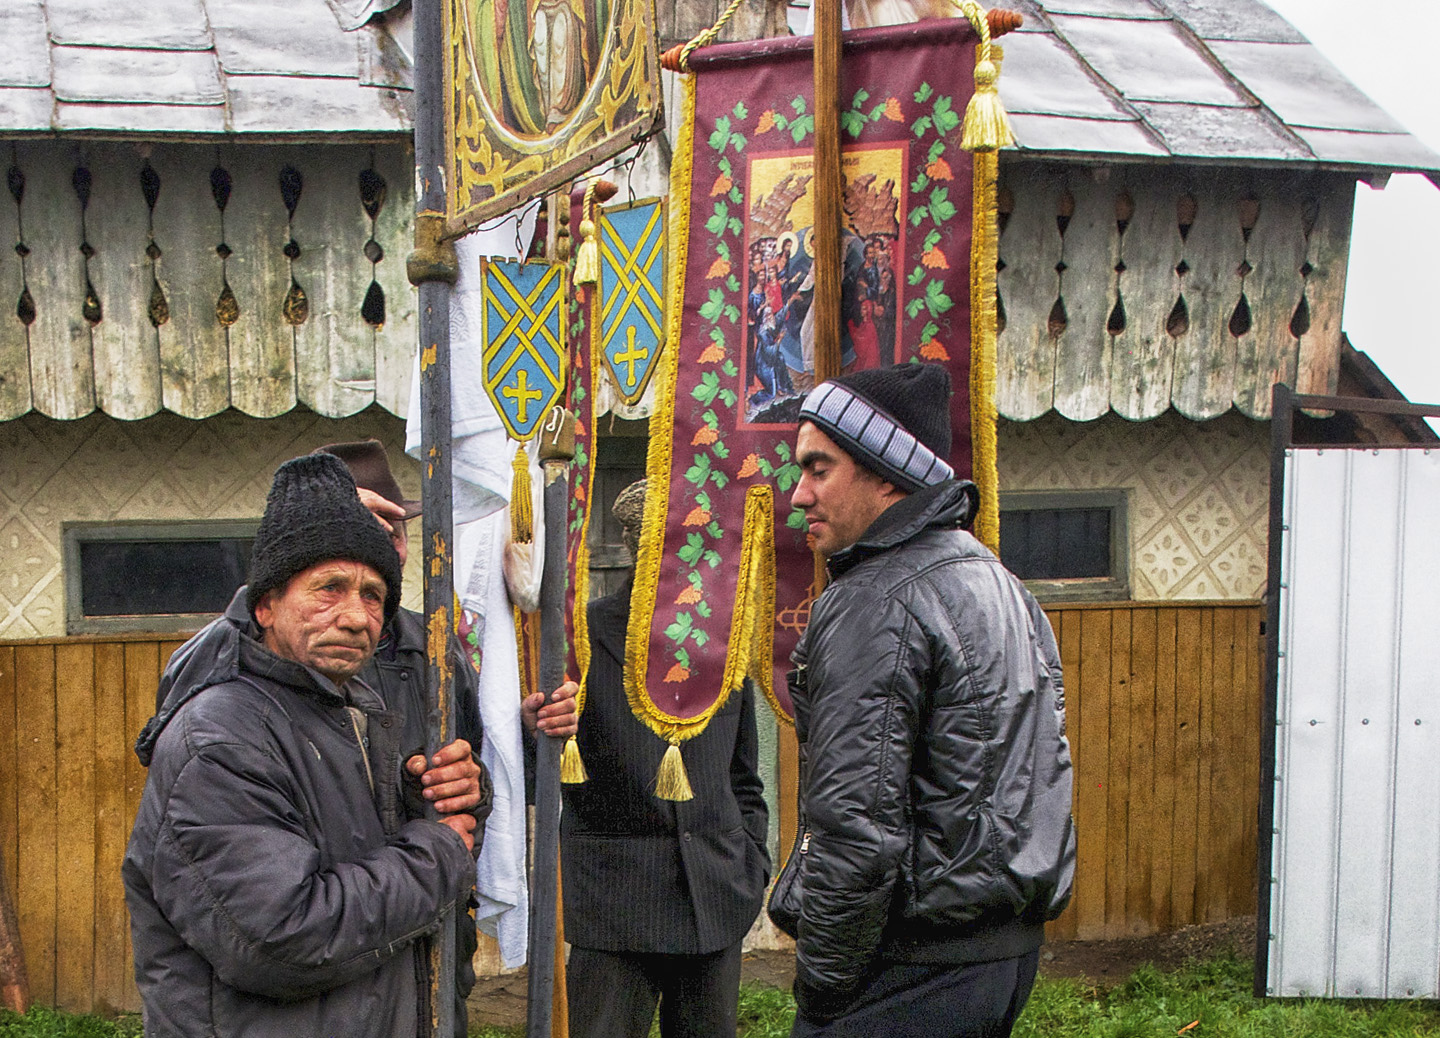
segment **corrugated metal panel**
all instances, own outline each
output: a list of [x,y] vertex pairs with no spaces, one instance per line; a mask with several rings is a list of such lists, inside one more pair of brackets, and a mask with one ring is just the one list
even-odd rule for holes
[[50,49],[54,65],[54,90],[58,100],[77,102],[106,102],[171,105],[222,105],[226,98],[213,52],[163,51],[94,47],[57,46]]
[[40,0],[10,0],[0,5],[0,87],[41,87],[50,85],[50,66],[44,7]]
[[1434,999],[1440,992],[1440,841],[1440,769],[1440,701],[1433,693],[1434,675],[1440,671],[1440,641],[1433,636],[1440,618],[1440,542],[1432,535],[1434,516],[1440,508],[1440,450],[1291,449],[1285,462],[1276,724],[1276,770],[1268,990],[1272,995]]
[[117,4],[107,7],[103,17],[98,16],[94,0],[46,0],[50,39],[56,45],[84,45],[171,50],[207,50],[213,45],[202,0],[146,0],[142,3]]
[[[357,45],[364,38],[341,30],[331,9],[316,0],[299,4],[293,0],[227,0],[209,5],[218,56],[227,74],[265,74],[304,77],[329,76],[358,78],[360,65]],[[304,81],[295,85],[303,89]]]
[[1291,127],[1311,127],[1376,132],[1404,132],[1404,128],[1345,78],[1341,72],[1312,45],[1216,41],[1210,44],[1216,55],[1264,103]]
[[[403,132],[410,128],[410,119],[407,106],[411,103],[411,92],[387,88],[361,86],[357,80],[318,78],[297,81],[296,77],[266,76],[237,76],[229,79],[232,130],[242,133],[289,133],[299,131],[311,133],[333,133],[362,131]],[[291,109],[298,89],[304,92],[307,125],[298,127]]]
[[1084,54],[1089,64],[1127,99],[1221,105],[1244,106],[1250,103],[1209,63],[1171,21],[1159,22],[1059,16],[1052,19],[1062,36]]

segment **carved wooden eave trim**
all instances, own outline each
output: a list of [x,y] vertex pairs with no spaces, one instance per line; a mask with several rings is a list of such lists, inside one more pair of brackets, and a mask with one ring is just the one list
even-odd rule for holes
[[198,146],[39,141],[14,143],[0,200],[0,240],[17,243],[0,254],[0,421],[35,411],[59,419],[76,419],[97,410],[125,420],[167,412],[198,420],[231,409],[256,417],[274,417],[302,405],[326,417],[343,417],[377,404],[396,415],[406,414],[416,336],[414,291],[404,274],[413,208],[413,159],[406,141],[383,146]]
[[1281,380],[1306,393],[1333,393],[1338,378],[1343,307],[1354,192],[1354,178],[1341,174],[1170,166],[1087,166],[1013,161],[1002,168],[999,294],[1003,325],[998,337],[998,410],[1003,417],[1028,422],[1052,410],[1075,421],[1089,421],[1111,411],[1131,420],[1150,420],[1172,408],[1194,421],[1217,417],[1234,407],[1250,418],[1269,418],[1271,385]]

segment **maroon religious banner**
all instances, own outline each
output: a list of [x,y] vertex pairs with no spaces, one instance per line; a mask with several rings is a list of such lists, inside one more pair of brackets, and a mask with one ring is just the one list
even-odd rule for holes
[[[685,115],[671,180],[672,305],[647,462],[649,490],[627,642],[627,690],[637,714],[673,746],[698,732],[746,678],[753,681],[783,717],[791,713],[786,691],[771,679],[804,628],[817,589],[804,518],[788,499],[801,472],[792,454],[801,399],[814,384],[813,105],[810,39],[790,38],[704,48],[691,55]],[[962,122],[972,92],[978,37],[963,18],[845,33],[840,92],[843,189],[841,355],[845,372],[894,363],[942,363],[952,372],[953,467],[961,477],[971,474],[970,326],[973,156],[961,148]]]

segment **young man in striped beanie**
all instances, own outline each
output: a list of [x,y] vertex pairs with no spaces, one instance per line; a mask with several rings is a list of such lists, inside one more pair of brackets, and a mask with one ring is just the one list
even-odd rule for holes
[[1030,593],[967,530],[978,507],[978,490],[952,469],[948,371],[935,365],[909,364],[844,375],[815,387],[802,404],[795,456],[803,471],[791,502],[805,513],[815,548],[827,557],[830,580],[792,657],[791,691],[801,747],[803,839],[785,870],[798,878],[797,958],[795,1036],[1007,1036],[1033,984],[1045,923],[1065,908],[1073,881],[1076,839],[1070,812],[1072,780],[1058,651],[1048,622]]

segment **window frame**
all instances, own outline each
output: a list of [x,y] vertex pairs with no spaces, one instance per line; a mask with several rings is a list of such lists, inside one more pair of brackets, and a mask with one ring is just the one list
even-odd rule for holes
[[1002,491],[999,499],[1000,525],[1003,530],[1006,512],[1081,509],[1107,509],[1110,514],[1110,577],[1101,577],[1025,580],[1024,584],[1040,602],[1052,603],[1128,601],[1131,597],[1129,578],[1129,538],[1128,527],[1129,491],[1118,489]]
[[165,633],[194,632],[215,618],[220,613],[184,613],[128,614],[120,616],[92,616],[83,614],[81,559],[82,544],[106,541],[199,541],[253,539],[259,529],[260,519],[86,521],[64,522],[61,530],[65,599],[66,634],[77,635],[142,632]]

